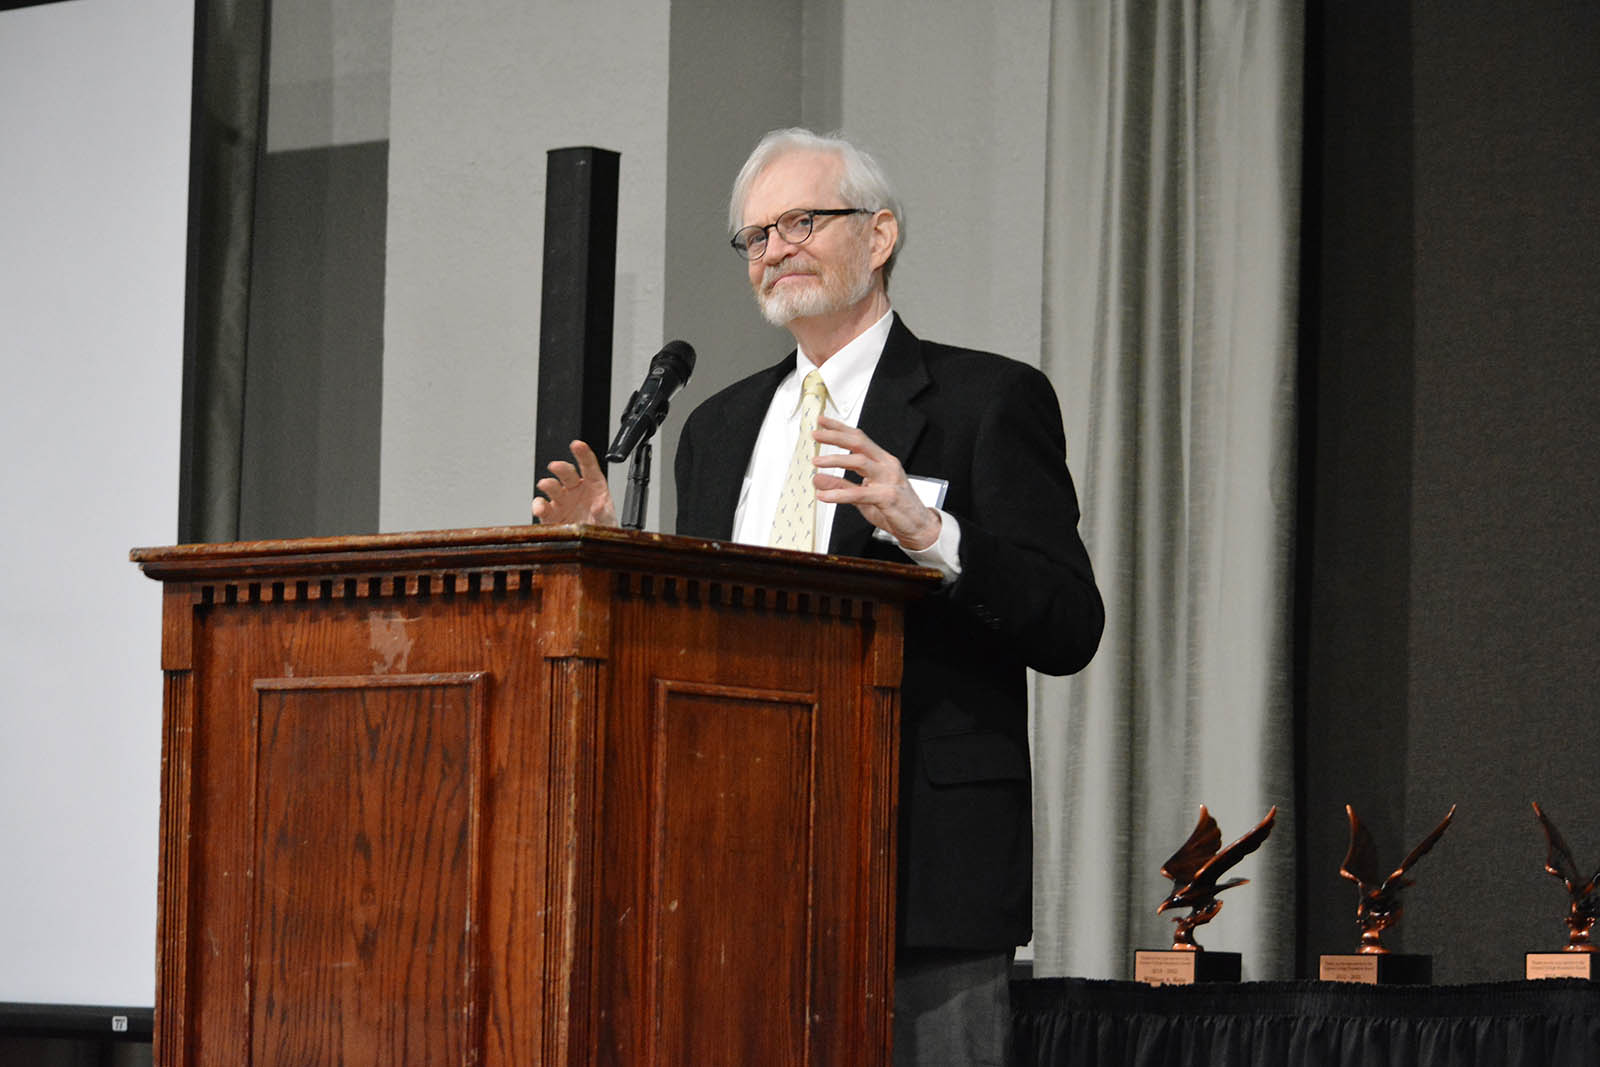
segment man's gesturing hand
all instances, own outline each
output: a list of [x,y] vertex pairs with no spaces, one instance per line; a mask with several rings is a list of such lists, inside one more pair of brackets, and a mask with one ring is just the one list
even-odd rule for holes
[[864,432],[825,416],[820,418],[815,436],[817,441],[845,449],[844,454],[817,455],[813,461],[818,467],[851,469],[861,476],[861,484],[857,485],[839,476],[820,471],[813,477],[818,500],[831,503],[854,505],[872,525],[887,532],[903,547],[914,551],[931,547],[938,539],[941,528],[940,514],[924,504],[913,489],[899,460],[876,444]]
[[588,524],[610,526],[617,525],[616,513],[604,474],[592,449],[582,440],[574,440],[569,446],[578,466],[560,459],[552,462],[547,466],[553,476],[541,479],[536,483],[536,490],[545,496],[532,499],[532,519],[543,524]]

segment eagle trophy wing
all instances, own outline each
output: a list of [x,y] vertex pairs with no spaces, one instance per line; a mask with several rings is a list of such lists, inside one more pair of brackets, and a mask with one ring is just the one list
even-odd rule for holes
[[1194,830],[1186,841],[1162,866],[1161,873],[1172,881],[1176,887],[1181,888],[1192,883],[1196,875],[1216,854],[1221,842],[1221,833],[1218,825],[1205,806],[1201,804],[1198,820]]
[[1356,883],[1360,891],[1364,894],[1377,887],[1379,880],[1378,864],[1375,846],[1371,835],[1354,811],[1352,806],[1347,804],[1346,809],[1350,827],[1350,843],[1339,873],[1344,877]]
[[1531,805],[1547,839],[1548,848],[1545,868],[1549,873],[1562,880],[1570,894],[1577,891],[1582,880],[1574,856],[1554,824],[1535,801]]
[[[1274,825],[1277,809],[1275,804],[1256,827],[1217,853],[1205,864],[1193,879],[1198,884],[1216,886],[1218,878],[1232,867],[1259,848],[1268,837]],[[1236,879],[1223,886],[1217,886],[1217,891],[1246,883],[1246,879]]]
[[1423,856],[1428,853],[1441,837],[1452,821],[1457,805],[1453,805],[1439,825],[1422,840],[1405,858],[1400,865],[1384,880],[1383,887],[1386,888],[1393,884],[1398,884],[1408,870]]

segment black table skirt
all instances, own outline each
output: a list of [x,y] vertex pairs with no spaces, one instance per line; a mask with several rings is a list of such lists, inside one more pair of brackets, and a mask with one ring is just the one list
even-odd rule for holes
[[1076,979],[1037,979],[1013,983],[1014,1064],[1088,1067],[1490,1067],[1600,1067],[1600,984],[1567,980],[1431,987],[1375,987],[1317,982],[1224,984],[1170,987]]

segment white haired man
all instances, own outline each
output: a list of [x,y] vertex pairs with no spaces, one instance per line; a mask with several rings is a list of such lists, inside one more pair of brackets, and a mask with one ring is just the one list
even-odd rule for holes
[[[1027,732],[1026,669],[1074,673],[1092,658],[1103,630],[1103,607],[1077,527],[1079,515],[1056,396],[1043,374],[1013,359],[918,340],[891,309],[886,284],[900,246],[902,211],[873,158],[843,139],[791,128],[766,135],[736,179],[730,206],[732,239],[764,317],[789,331],[797,346],[777,364],[726,388],[697,407],[684,424],[675,463],[679,534],[923,563],[945,574],[940,594],[907,608],[903,683],[894,1042],[900,1064],[1003,1064],[1009,1042],[1008,972],[1014,949],[1031,937],[1031,792]],[[541,522],[615,522],[615,508],[591,449],[574,441],[574,463],[553,462],[532,509]],[[787,477],[798,439],[816,470],[805,486]]]

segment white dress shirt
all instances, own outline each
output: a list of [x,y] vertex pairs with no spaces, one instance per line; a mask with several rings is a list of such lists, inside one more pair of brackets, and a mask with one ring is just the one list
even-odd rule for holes
[[[795,367],[778,385],[762,424],[746,470],[735,515],[733,540],[739,543],[767,546],[779,497],[799,429],[802,379],[813,369],[819,370],[829,393],[823,414],[855,428],[858,424],[864,399],[894,320],[890,311],[817,367],[803,350],[796,348]],[[917,551],[901,548],[915,562],[940,569],[948,582],[959,574],[959,526],[953,517],[941,511],[941,534],[933,546]],[[827,551],[837,504],[818,501],[815,539],[819,551]],[[822,445],[822,455],[841,453],[837,446]],[[836,467],[830,473],[844,473]]]

